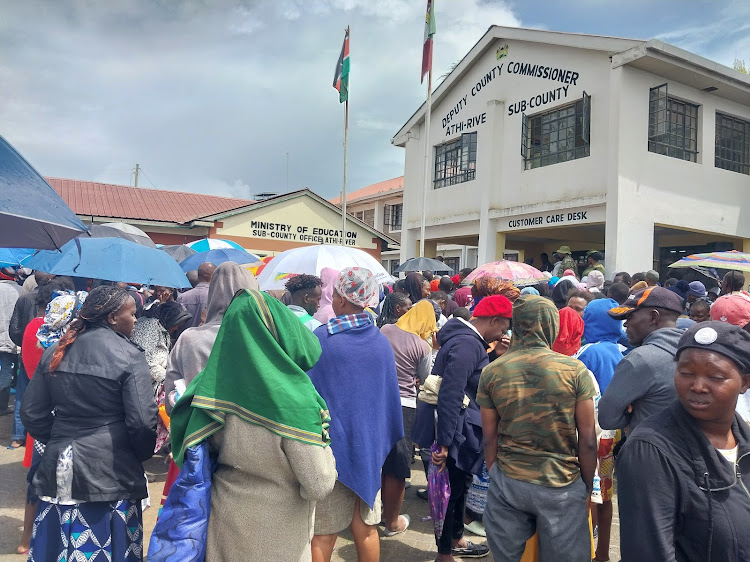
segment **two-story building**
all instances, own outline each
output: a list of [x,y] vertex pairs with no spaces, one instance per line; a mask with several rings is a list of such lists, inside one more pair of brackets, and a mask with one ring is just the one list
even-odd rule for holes
[[[428,139],[425,126],[426,106],[422,105],[391,140],[394,145],[406,148],[400,257],[418,256],[423,212],[425,223],[425,256],[435,256],[438,244],[478,246],[478,264],[503,258],[509,251],[517,251],[519,259],[553,253],[562,244],[576,251],[605,250],[608,277],[618,270],[633,272],[655,267],[663,269],[686,253],[724,249],[750,249],[750,77],[659,40],[646,41],[492,26],[433,93]],[[422,205],[425,183],[427,187],[426,206]]]

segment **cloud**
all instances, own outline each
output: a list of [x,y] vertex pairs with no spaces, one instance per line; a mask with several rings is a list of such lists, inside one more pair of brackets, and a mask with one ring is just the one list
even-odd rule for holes
[[[335,196],[341,188],[343,110],[331,85],[345,26],[351,25],[351,118],[349,165],[351,190],[403,173],[403,150],[390,146],[390,138],[425,98],[419,79],[425,2],[413,0],[245,0],[211,0],[97,2],[93,0],[62,2],[0,0],[4,15],[0,22],[0,80],[4,85],[0,116],[3,134],[45,175],[126,184],[137,161],[158,187],[244,197],[263,191],[284,191],[286,184],[285,153],[289,153],[289,189],[308,186],[325,197]],[[445,1],[438,4],[434,67],[436,77],[462,58],[491,25],[520,25],[506,2],[479,0]]]

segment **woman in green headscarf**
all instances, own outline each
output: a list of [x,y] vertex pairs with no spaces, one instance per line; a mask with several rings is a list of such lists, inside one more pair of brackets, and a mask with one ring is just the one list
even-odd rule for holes
[[335,460],[328,444],[328,407],[315,389],[306,373],[318,360],[321,350],[318,340],[280,301],[260,292],[246,290],[237,294],[226,312],[206,367],[191,383],[172,411],[171,430],[175,462],[181,466],[186,449],[208,439],[211,454],[217,456],[217,467],[212,477],[211,506],[208,528],[206,560],[311,560],[310,544],[313,532],[315,502],[331,493],[336,480]]

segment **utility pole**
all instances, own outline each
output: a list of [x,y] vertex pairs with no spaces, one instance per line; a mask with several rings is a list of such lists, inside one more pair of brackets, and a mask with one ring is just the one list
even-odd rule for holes
[[285,190],[288,194],[289,188],[289,152],[286,152],[286,188]]
[[139,176],[140,171],[139,164],[136,163],[136,165],[134,173],[134,186],[138,188]]

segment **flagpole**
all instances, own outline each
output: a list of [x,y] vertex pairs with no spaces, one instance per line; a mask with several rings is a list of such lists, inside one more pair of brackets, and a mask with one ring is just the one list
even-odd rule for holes
[[343,223],[342,234],[342,245],[346,245],[347,206],[346,194],[347,194],[348,141],[349,106],[349,105],[348,96],[345,102],[345,123],[344,130],[343,153],[343,184],[342,207],[342,219]]
[[426,102],[425,127],[425,144],[424,167],[423,195],[421,219],[420,246],[420,257],[425,257],[425,244],[426,214],[427,196],[431,177],[430,170],[431,145],[430,138],[431,106],[431,86],[432,70],[431,65],[428,74],[428,80]]

